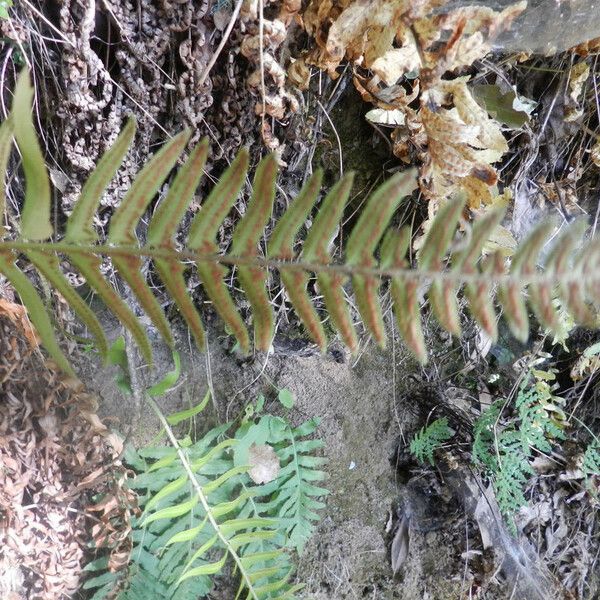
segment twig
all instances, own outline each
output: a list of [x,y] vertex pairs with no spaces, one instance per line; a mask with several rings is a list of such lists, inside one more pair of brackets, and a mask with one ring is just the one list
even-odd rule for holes
[[197,84],[197,88],[201,87],[208,76],[224,47],[227,42],[242,6],[243,0],[238,0],[234,9],[229,23],[218,46],[213,55],[200,76]]
[[[43,21],[45,25],[52,29],[56,33],[57,33],[64,42],[65,43],[73,48],[76,48],[76,44],[72,41],[59,29],[43,14],[34,6],[27,0],[23,0],[22,2]],[[60,40],[53,40],[54,42],[58,42]],[[10,18],[8,21],[10,22]]]
[[259,65],[261,81],[262,108],[261,113],[262,131],[264,135],[264,125],[266,109],[266,92],[264,72],[264,60],[263,56],[264,52],[264,5],[263,0],[259,0]]
[[336,129],[327,111],[323,105],[318,98],[314,98],[322,110],[332,129],[337,141],[338,148],[339,154],[339,165],[340,177],[344,176],[343,175],[343,161],[341,140],[340,139]]

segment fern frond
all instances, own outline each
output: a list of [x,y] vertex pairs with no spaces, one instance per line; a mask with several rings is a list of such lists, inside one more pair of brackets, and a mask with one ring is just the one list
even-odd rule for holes
[[272,481],[253,488],[254,496],[242,512],[242,515],[253,513],[266,517],[277,518],[287,540],[286,544],[301,553],[315,526],[320,517],[318,512],[326,505],[318,499],[325,496],[330,492],[319,484],[328,477],[320,468],[325,462],[324,458],[312,455],[324,445],[319,439],[302,439],[314,435],[319,423],[319,418],[312,418],[294,429],[283,419],[265,414],[258,423],[240,429],[241,442],[248,440],[255,440],[260,436],[260,442],[269,443],[274,449],[280,464],[280,470],[277,478]]
[[498,464],[495,449],[496,429],[498,424],[498,420],[504,404],[504,400],[496,400],[484,411],[474,423],[473,430],[472,458],[475,463],[483,466],[488,470],[493,472],[498,470]]
[[535,386],[528,390],[523,385],[517,395],[515,403],[520,421],[520,430],[523,448],[526,452],[529,447],[547,453],[552,451],[550,439],[564,439],[564,434],[560,428],[553,423],[551,416],[541,402]]
[[508,520],[509,527],[514,531],[515,529],[512,517],[518,512],[520,508],[528,504],[524,494],[525,485],[534,472],[529,463],[529,452],[524,452],[522,436],[519,431],[508,429],[500,434],[497,441],[497,469],[493,474],[493,483],[497,501],[501,512]]
[[519,247],[509,267],[499,252],[482,260],[483,246],[503,217],[502,211],[492,211],[476,221],[453,254],[453,243],[464,204],[459,198],[441,207],[427,235],[416,270],[411,269],[406,258],[411,232],[388,228],[397,206],[417,187],[415,170],[396,174],[371,195],[347,241],[344,261],[334,264],[328,247],[338,232],[352,184],[351,173],[334,185],[322,202],[298,254],[294,249],[302,227],[317,201],[322,174],[315,173],[275,226],[264,257],[257,249],[274,206],[276,167],[274,156],[263,159],[256,172],[253,193],[244,216],[236,225],[230,253],[220,253],[216,234],[235,203],[248,173],[248,152],[242,151],[216,184],[193,219],[183,249],[176,249],[173,240],[198,184],[209,151],[206,140],[192,150],[151,219],[145,244],[138,242],[135,232],[156,194],[183,153],[190,134],[184,131],[167,143],[141,171],[111,218],[107,239],[99,243],[92,221],[103,193],[122,161],[135,133],[135,123],[131,120],[88,178],[61,239],[51,239],[49,178],[34,131],[30,109],[33,91],[24,72],[16,85],[12,113],[0,128],[0,219],[5,215],[4,186],[13,136],[22,157],[26,188],[19,231],[9,238],[0,237],[0,271],[15,286],[48,352],[65,371],[72,371],[56,340],[50,318],[37,293],[16,264],[26,258],[65,299],[93,335],[101,354],[107,355],[106,339],[94,314],[70,287],[59,266],[65,258],[78,270],[122,324],[130,330],[146,359],[152,359],[146,330],[100,272],[101,257],[109,257],[167,343],[173,344],[168,324],[153,293],[141,274],[144,260],[150,260],[202,349],[204,334],[201,317],[186,287],[184,273],[192,262],[212,304],[245,353],[251,348],[251,337],[224,280],[230,266],[235,266],[237,279],[250,304],[253,317],[255,347],[265,351],[272,341],[274,316],[266,286],[268,270],[277,270],[290,302],[312,338],[324,350],[326,339],[321,321],[307,290],[310,277],[315,277],[333,326],[352,350],[357,348],[357,336],[346,298],[346,283],[351,283],[361,318],[380,346],[386,344],[378,290],[383,280],[388,280],[400,334],[422,363],[427,359],[420,318],[422,298],[427,295],[436,318],[451,334],[460,335],[457,295],[464,287],[466,300],[475,319],[494,340],[496,336],[496,312],[492,296],[495,285],[505,319],[516,336],[523,340],[529,334],[529,307],[541,323],[553,330],[559,326],[553,299],[557,295],[579,324],[595,324],[595,303],[600,294],[600,241],[581,244],[586,224],[579,222],[565,229],[548,254],[542,250],[554,226],[543,222]]
[[587,477],[596,476],[600,476],[600,443],[596,437],[587,447],[584,453],[582,467],[583,472],[585,473]]
[[454,434],[453,430],[449,427],[447,418],[443,417],[435,420],[427,426],[422,428],[414,437],[410,444],[410,451],[420,463],[429,462],[430,465],[434,466],[434,452],[441,447],[444,442],[451,438]]
[[502,426],[499,421],[501,413],[506,404],[504,400],[497,400],[484,411],[474,424],[473,433],[472,460],[477,464],[483,466],[493,483],[500,511],[508,520],[508,525],[514,533],[515,527],[512,518],[520,508],[528,504],[524,494],[525,486],[534,472],[530,462],[534,450],[541,452],[552,452],[552,440],[564,439],[564,434],[561,428],[556,424],[547,404],[547,397],[550,393],[549,388],[539,386],[539,377],[544,374],[548,377],[554,376],[545,372],[533,370],[534,378],[525,377],[518,391],[515,401],[516,415],[512,420]]
[[[98,573],[86,582],[85,589],[96,589],[95,597],[101,599],[120,589],[118,600],[152,597],[179,600],[205,596],[212,588],[214,577],[222,572],[227,562],[232,562],[241,582],[237,597],[254,600],[274,600],[293,599],[301,586],[290,581],[293,570],[287,548],[300,548],[307,539],[318,516],[315,512],[323,506],[316,498],[328,492],[314,484],[326,477],[318,468],[323,459],[312,456],[312,451],[321,445],[321,441],[302,439],[315,432],[317,421],[313,419],[293,429],[284,419],[267,415],[261,418],[262,425],[242,426],[233,438],[226,435],[229,425],[214,427],[193,444],[188,437],[181,441],[175,440],[168,421],[177,423],[202,411],[208,401],[208,394],[199,405],[161,420],[171,441],[171,446],[149,446],[136,451],[128,448],[124,459],[137,474],[128,486],[138,492],[141,515],[133,521],[133,549],[128,573],[107,573],[107,560],[100,559],[87,566],[86,570]],[[276,448],[282,467],[279,478],[264,486],[253,485],[247,474],[249,466],[235,462],[239,449],[257,440],[257,434],[267,435]]]

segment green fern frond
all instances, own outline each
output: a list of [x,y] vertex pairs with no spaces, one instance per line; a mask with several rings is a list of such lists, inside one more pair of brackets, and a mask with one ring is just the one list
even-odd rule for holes
[[585,473],[587,477],[596,476],[600,476],[600,442],[597,438],[592,443],[588,445],[584,453],[582,467],[583,472]]
[[519,430],[507,429],[500,434],[497,441],[497,468],[493,474],[493,482],[497,500],[501,513],[505,516],[510,527],[514,532],[514,525],[512,518],[522,507],[528,505],[524,493],[525,487],[529,479],[534,472],[529,463],[530,453],[523,450],[523,436]]
[[101,256],[110,258],[163,338],[172,345],[168,323],[153,293],[141,274],[143,262],[149,259],[192,332],[199,347],[203,348],[204,331],[200,315],[187,289],[184,274],[192,263],[212,304],[245,353],[251,348],[251,337],[224,281],[229,266],[235,266],[237,279],[252,308],[255,348],[268,351],[273,333],[274,316],[265,284],[269,269],[276,269],[293,307],[313,339],[323,350],[327,344],[324,329],[307,288],[310,277],[316,277],[326,310],[345,343],[354,351],[357,347],[357,337],[343,287],[350,281],[361,318],[380,346],[386,344],[379,294],[381,282],[388,279],[399,330],[409,347],[423,363],[427,359],[420,319],[422,295],[428,296],[434,315],[445,329],[456,335],[461,334],[456,297],[462,288],[473,316],[494,340],[496,336],[496,310],[492,301],[493,286],[498,286],[498,299],[510,328],[519,339],[527,339],[529,329],[528,304],[542,324],[554,331],[559,327],[553,297],[558,296],[579,324],[594,324],[593,301],[598,299],[600,242],[592,241],[579,249],[586,225],[580,221],[564,230],[545,260],[540,257],[553,226],[544,222],[519,246],[509,268],[499,253],[481,260],[483,246],[503,217],[502,211],[491,211],[475,222],[453,254],[452,249],[464,203],[459,198],[441,207],[424,242],[417,269],[410,269],[406,258],[411,231],[387,229],[398,206],[417,187],[415,170],[396,174],[371,195],[346,244],[344,262],[334,264],[327,248],[338,230],[352,186],[352,175],[346,175],[325,196],[298,255],[294,249],[299,233],[318,200],[321,173],[314,174],[278,222],[267,244],[266,256],[257,249],[272,211],[275,194],[276,158],[266,157],[257,168],[253,193],[246,212],[234,230],[231,252],[220,253],[216,234],[235,203],[248,173],[248,152],[242,151],[217,183],[193,219],[183,249],[177,249],[173,240],[193,197],[209,152],[206,140],[193,150],[171,183],[167,196],[155,209],[149,223],[147,240],[143,245],[136,239],[135,230],[183,152],[191,133],[184,131],[169,141],[142,169],[112,217],[106,240],[99,241],[92,223],[103,193],[122,162],[135,133],[135,123],[131,120],[89,177],[66,225],[65,235],[58,240],[50,222],[50,179],[35,134],[30,108],[33,92],[25,72],[16,85],[12,113],[0,127],[0,220],[4,220],[6,175],[13,137],[21,155],[26,187],[19,228],[12,237],[0,236],[0,271],[17,290],[48,352],[65,371],[72,371],[56,340],[51,320],[36,290],[16,264],[25,258],[59,292],[93,335],[100,353],[107,355],[107,340],[95,315],[70,286],[59,266],[66,259],[78,270],[122,324],[130,330],[146,359],[151,361],[151,350],[145,329],[100,271]]
[[496,430],[501,412],[504,405],[504,400],[496,400],[484,411],[474,423],[473,430],[472,458],[475,463],[483,466],[488,470],[493,472],[498,470],[498,464],[495,449]]
[[497,400],[484,411],[474,424],[473,433],[472,459],[474,463],[483,466],[493,483],[500,512],[506,517],[510,528],[514,533],[515,527],[512,517],[527,503],[524,492],[526,486],[534,471],[530,464],[534,449],[541,452],[552,452],[552,440],[564,439],[564,434],[560,426],[556,424],[547,404],[549,390],[536,384],[541,373],[533,370],[534,377],[525,377],[519,389],[515,400],[516,416],[503,426],[500,422],[500,415],[506,404],[504,400]]
[[[233,438],[226,435],[231,425],[216,426],[194,443],[187,438],[169,446],[149,446],[136,451],[128,449],[124,459],[136,473],[129,486],[138,492],[141,515],[133,521],[133,549],[128,573],[106,573],[107,561],[101,558],[87,566],[86,571],[100,573],[85,582],[85,589],[95,589],[95,599],[105,598],[119,588],[118,600],[131,600],[144,597],[178,600],[203,597],[212,589],[214,577],[222,572],[227,562],[234,564],[240,580],[238,598],[257,600],[291,599],[302,586],[290,582],[293,569],[287,549],[298,548],[306,541],[319,517],[315,512],[324,506],[316,499],[328,492],[314,484],[326,477],[317,468],[323,461],[311,454],[323,444],[318,440],[302,439],[316,431],[317,421],[313,419],[294,429],[282,418],[265,415],[258,424],[247,424],[237,429]],[[278,478],[266,485],[255,485],[248,476],[248,448],[256,441],[273,443],[282,467]],[[165,419],[165,429],[197,414],[207,405],[208,394],[199,405]],[[244,458],[242,465],[236,458]]]
[[454,434],[453,430],[449,427],[447,418],[443,417],[435,420],[427,426],[422,428],[414,437],[410,444],[410,451],[420,463],[429,462],[430,465],[434,466],[434,452],[441,447],[444,442],[451,438]]
[[525,453],[529,447],[547,453],[552,451],[550,440],[555,439],[564,439],[564,434],[560,428],[553,422],[551,416],[541,402],[536,388],[534,387],[527,389],[525,383],[519,390],[515,403],[520,421],[520,431],[523,449]]
[[242,447],[248,447],[249,443],[267,443],[273,448],[280,463],[280,469],[277,479],[254,488],[255,496],[242,513],[244,515],[252,511],[264,517],[277,518],[287,540],[286,545],[301,553],[315,526],[320,517],[317,512],[326,506],[318,498],[328,495],[328,490],[318,484],[328,476],[320,468],[325,462],[324,458],[312,455],[324,445],[319,439],[302,439],[315,433],[319,423],[319,418],[312,418],[294,429],[283,418],[264,415],[257,424],[249,424],[238,431]]

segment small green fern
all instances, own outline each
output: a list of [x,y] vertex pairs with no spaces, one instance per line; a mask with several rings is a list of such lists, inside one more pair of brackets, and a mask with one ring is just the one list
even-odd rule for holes
[[[96,590],[94,599],[101,600],[119,587],[118,600],[134,600],[151,597],[178,600],[203,597],[212,589],[214,576],[222,572],[229,559],[233,563],[240,578],[240,586],[236,597],[257,600],[293,598],[302,585],[289,583],[293,569],[286,549],[301,549],[319,515],[315,511],[325,506],[316,499],[328,492],[313,483],[324,479],[325,474],[317,468],[324,461],[310,454],[322,445],[320,441],[301,439],[314,433],[317,423],[313,419],[293,429],[283,418],[264,415],[258,423],[246,423],[231,437],[226,436],[232,425],[221,425],[211,430],[195,443],[187,437],[177,442],[197,481],[192,482],[181,461],[178,449],[171,446],[146,447],[137,452],[129,449],[125,461],[137,473],[130,485],[140,496],[141,515],[134,523],[131,563],[127,573],[106,573],[106,558],[89,564],[86,570],[100,572],[86,582],[84,588]],[[249,449],[256,444],[271,444],[282,467],[277,478],[263,485],[255,485],[248,475]],[[167,419],[175,423],[202,410],[208,402],[208,394],[199,406]]]
[[434,452],[441,447],[443,443],[451,438],[454,434],[453,430],[449,427],[447,418],[443,417],[435,420],[427,426],[422,428],[414,437],[410,444],[410,451],[420,463],[429,462],[430,465],[434,466]]
[[514,532],[515,528],[512,518],[522,507],[528,505],[524,493],[525,486],[534,472],[529,463],[530,455],[530,449],[524,450],[524,437],[519,429],[506,429],[500,434],[497,441],[497,446],[494,466],[491,470],[496,497],[501,512],[506,518],[509,526]]
[[555,420],[548,406],[546,393],[539,391],[547,388],[536,386],[542,376],[547,376],[546,372],[534,371],[537,377],[526,377],[520,387],[515,400],[516,416],[503,428],[500,424],[500,416],[506,402],[502,400],[495,401],[479,418],[474,424],[473,435],[472,458],[475,463],[483,467],[492,479],[500,511],[506,517],[511,530],[515,531],[513,518],[520,508],[527,505],[524,491],[527,483],[534,472],[530,464],[533,450],[549,453],[552,449],[552,441],[564,439],[563,430]]
[[497,470],[496,450],[495,449],[496,436],[499,419],[504,405],[504,400],[496,400],[484,411],[474,423],[473,430],[472,458],[474,463],[483,466],[490,471],[493,472]]
[[582,470],[588,478],[594,476],[600,476],[600,442],[596,437],[587,447],[584,453],[582,466]]
[[262,255],[258,250],[274,205],[277,162],[274,155],[267,156],[257,167],[253,193],[243,218],[237,223],[229,253],[220,255],[216,239],[220,227],[231,210],[246,179],[250,158],[244,149],[219,180],[192,220],[183,249],[176,249],[174,238],[200,181],[209,150],[207,139],[193,149],[173,180],[168,193],[150,216],[145,245],[138,242],[135,230],[186,148],[191,133],[186,130],[167,142],[141,170],[112,217],[106,240],[100,243],[92,221],[105,190],[121,164],[136,132],[131,120],[86,181],[61,239],[51,242],[51,185],[31,116],[33,92],[27,73],[23,73],[16,84],[11,115],[0,125],[0,221],[4,220],[7,169],[14,139],[21,155],[26,194],[13,238],[0,237],[0,272],[13,284],[47,350],[63,370],[73,372],[56,339],[51,319],[35,288],[16,263],[25,258],[59,292],[95,338],[100,353],[105,357],[109,347],[96,315],[71,286],[59,267],[66,258],[83,276],[118,320],[131,331],[145,358],[151,362],[151,349],[144,327],[100,271],[101,256],[108,257],[134,293],[140,305],[169,345],[174,341],[161,306],[143,276],[143,261],[149,258],[202,350],[204,337],[203,324],[183,278],[190,264],[194,265],[207,295],[244,353],[250,351],[250,335],[224,281],[228,266],[236,266],[236,278],[247,297],[253,314],[255,347],[267,351],[274,332],[274,315],[265,284],[269,269],[277,269],[289,300],[312,338],[323,350],[327,342],[322,322],[306,289],[313,273],[332,324],[352,351],[358,348],[357,336],[343,286],[351,279],[359,314],[377,342],[385,346],[385,330],[379,294],[382,278],[388,279],[399,331],[409,347],[423,363],[427,358],[420,317],[420,296],[426,292],[434,315],[447,332],[461,335],[457,295],[462,287],[474,317],[492,339],[497,337],[496,313],[491,296],[495,284],[506,321],[517,338],[527,340],[529,330],[527,301],[543,326],[554,332],[561,328],[552,297],[557,293],[579,324],[595,324],[591,303],[598,296],[600,243],[593,241],[577,251],[587,225],[580,221],[565,229],[544,261],[541,252],[555,227],[549,222],[541,223],[518,248],[508,268],[500,252],[480,261],[484,245],[504,216],[502,211],[492,210],[476,221],[448,261],[464,207],[464,199],[453,200],[440,208],[423,244],[417,269],[410,269],[406,258],[412,235],[407,227],[398,232],[387,228],[399,204],[416,188],[416,171],[410,170],[394,175],[372,194],[347,240],[344,263],[334,265],[328,248],[338,229],[352,186],[353,174],[346,174],[326,195],[297,255],[296,240],[318,198],[322,176],[319,171],[310,179],[276,225]]

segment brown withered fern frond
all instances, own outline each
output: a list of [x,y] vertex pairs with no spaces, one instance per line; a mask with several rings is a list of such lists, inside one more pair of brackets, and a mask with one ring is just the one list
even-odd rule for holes
[[268,241],[266,257],[257,251],[273,207],[277,166],[274,156],[268,156],[259,163],[254,179],[253,194],[244,216],[236,226],[230,252],[221,254],[215,238],[243,186],[248,168],[248,153],[243,149],[212,190],[191,223],[184,249],[175,249],[174,238],[200,180],[208,152],[207,140],[196,146],[176,175],[166,196],[150,219],[146,243],[139,244],[134,229],[182,154],[190,135],[185,130],[164,145],[141,171],[112,217],[106,241],[100,243],[92,222],[104,190],[118,169],[134,136],[135,124],[131,120],[88,178],[60,240],[52,240],[50,183],[31,117],[32,88],[25,73],[16,84],[12,113],[0,127],[0,221],[4,220],[6,173],[13,137],[20,152],[26,187],[18,236],[0,238],[0,271],[15,287],[48,352],[65,371],[72,371],[58,344],[50,318],[37,291],[16,263],[18,257],[26,258],[61,295],[93,335],[100,353],[106,355],[107,341],[96,316],[63,275],[59,263],[66,258],[78,270],[122,324],[130,330],[146,359],[151,361],[151,348],[143,326],[100,271],[101,256],[109,257],[167,343],[174,344],[168,323],[142,272],[143,261],[151,259],[168,292],[190,328],[199,347],[203,348],[204,330],[199,312],[188,292],[184,276],[190,262],[194,264],[209,299],[245,353],[251,349],[250,336],[225,283],[228,266],[235,266],[237,279],[252,308],[255,346],[261,351],[270,348],[275,321],[264,281],[270,268],[278,271],[291,303],[312,338],[323,350],[327,344],[324,329],[306,286],[314,275],[335,329],[352,351],[357,347],[357,336],[342,287],[351,279],[357,308],[366,326],[380,345],[386,344],[380,296],[381,281],[388,280],[399,329],[408,346],[423,363],[427,357],[420,319],[421,297],[426,294],[436,319],[452,334],[461,335],[457,294],[462,288],[476,322],[494,339],[497,333],[494,288],[508,324],[517,338],[526,339],[529,332],[528,303],[542,325],[557,331],[560,325],[552,299],[559,297],[578,323],[593,325],[596,321],[594,304],[600,299],[600,244],[596,239],[584,244],[585,223],[577,222],[563,231],[548,254],[541,253],[555,226],[545,221],[521,244],[508,267],[500,253],[482,257],[483,246],[503,217],[502,211],[491,211],[476,221],[457,246],[455,240],[464,202],[458,198],[440,209],[424,242],[416,269],[411,269],[406,257],[410,239],[410,230],[389,228],[390,221],[400,202],[416,188],[416,173],[412,170],[394,175],[372,194],[347,240],[344,262],[333,263],[328,248],[339,226],[352,184],[352,174],[345,175],[325,196],[298,253],[293,249],[300,231],[318,199],[322,174],[315,173],[277,223]]

